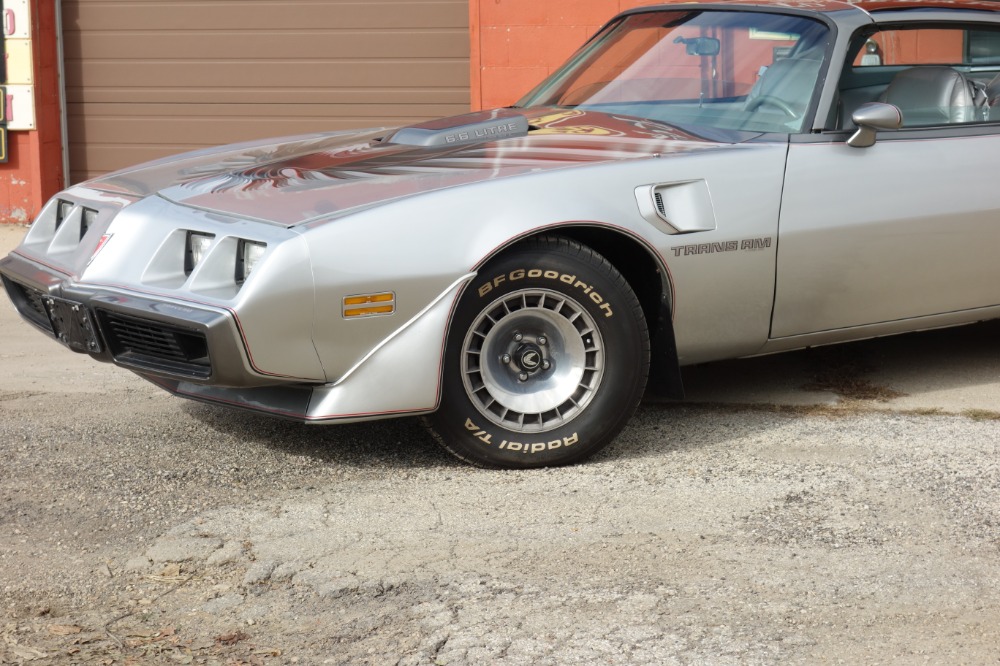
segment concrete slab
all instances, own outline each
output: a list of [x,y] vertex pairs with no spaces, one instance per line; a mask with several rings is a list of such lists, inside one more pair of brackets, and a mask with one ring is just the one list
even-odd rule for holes
[[[1000,411],[1000,322],[987,323],[748,359],[718,362],[683,369],[688,402],[717,404],[845,407],[913,411],[932,411],[988,417]],[[65,351],[18,318],[8,301],[0,310],[0,338],[5,342],[0,357],[4,365],[4,382],[6,390],[27,390],[45,375],[90,378],[107,367],[91,363],[85,356]],[[0,257],[14,249],[26,232],[26,225],[0,225]]]
[[24,225],[10,224],[0,224],[0,254],[5,255],[18,245],[30,227]]
[[946,413],[991,416],[985,412],[1000,413],[1000,322],[994,321],[967,326],[903,335],[748,359],[719,362],[684,368],[684,377],[688,401],[708,403],[850,406],[905,411],[939,411]]

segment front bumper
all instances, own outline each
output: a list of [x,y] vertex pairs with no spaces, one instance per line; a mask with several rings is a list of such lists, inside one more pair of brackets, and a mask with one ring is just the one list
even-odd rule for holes
[[236,318],[231,311],[138,293],[124,288],[76,283],[68,276],[14,253],[0,260],[0,276],[9,297],[23,318],[44,333],[74,351],[87,354],[99,361],[110,362],[143,375],[217,386],[242,387],[273,385],[281,381],[253,372]]
[[462,286],[474,275],[466,274],[445,289],[431,304],[379,343],[335,383],[310,382],[297,378],[269,375],[255,369],[236,313],[229,309],[139,292],[125,287],[75,282],[72,277],[16,253],[0,260],[0,278],[20,314],[27,322],[71,349],[130,370],[170,392],[186,398],[245,409],[304,422],[353,422],[432,412],[437,406],[440,394],[441,353],[452,307]]

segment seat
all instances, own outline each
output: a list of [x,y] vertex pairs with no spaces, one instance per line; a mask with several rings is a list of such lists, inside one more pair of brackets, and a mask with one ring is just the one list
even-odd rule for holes
[[985,84],[984,91],[986,98],[985,106],[986,110],[984,114],[985,120],[992,121],[996,121],[1000,120],[1000,73],[991,80]]
[[955,69],[943,66],[921,66],[898,72],[878,100],[893,105],[902,110],[903,126],[937,125],[973,122],[980,119],[974,90],[964,75]]

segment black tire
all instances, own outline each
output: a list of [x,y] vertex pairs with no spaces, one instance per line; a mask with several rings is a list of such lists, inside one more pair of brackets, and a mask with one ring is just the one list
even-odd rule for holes
[[625,279],[607,260],[586,246],[561,237],[543,237],[526,241],[488,263],[464,292],[454,315],[445,354],[442,400],[439,410],[426,420],[441,445],[459,458],[481,467],[522,468],[564,465],[582,461],[610,443],[634,413],[644,390],[649,368],[649,336],[639,301]]

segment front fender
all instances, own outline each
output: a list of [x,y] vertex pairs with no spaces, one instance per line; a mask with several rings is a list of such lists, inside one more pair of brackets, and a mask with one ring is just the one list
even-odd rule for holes
[[309,404],[307,418],[312,421],[336,419],[369,418],[407,413],[430,412],[437,408],[440,398],[441,362],[452,312],[462,289],[476,274],[470,273],[456,280],[425,308],[376,346],[334,384],[315,389]]

